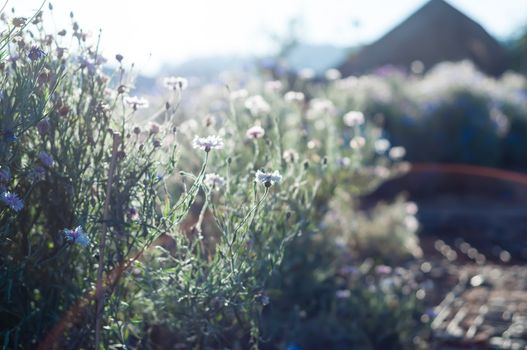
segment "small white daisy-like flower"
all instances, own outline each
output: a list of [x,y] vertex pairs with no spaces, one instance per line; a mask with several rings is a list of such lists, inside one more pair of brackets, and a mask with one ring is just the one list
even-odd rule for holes
[[382,154],[387,151],[390,147],[390,142],[386,139],[382,138],[375,141],[374,147],[376,152],[380,154]]
[[206,152],[208,152],[213,149],[221,149],[224,147],[224,143],[222,138],[218,136],[214,135],[210,135],[212,136],[205,137],[201,137],[195,136],[195,137],[192,143],[193,144],[193,148],[197,149],[201,149],[205,151]]
[[340,167],[346,168],[350,166],[351,165],[351,161],[350,158],[346,157],[341,157],[343,158],[339,158],[337,162]]
[[359,111],[351,111],[347,113],[343,116],[343,118],[344,124],[350,127],[358,126],[363,124],[365,120],[364,117],[363,113]]
[[263,137],[265,133],[265,131],[261,126],[257,125],[255,125],[247,130],[246,132],[246,136],[249,138],[254,139],[258,139]]
[[273,80],[275,81],[269,81],[265,83],[265,91],[269,93],[277,93],[281,91],[283,87],[283,86],[282,82],[278,80]]
[[307,117],[310,119],[314,119],[318,117],[322,114],[335,115],[336,111],[336,108],[332,101],[324,98],[315,98],[310,101],[310,107]]
[[325,73],[325,77],[328,81],[332,81],[340,79],[342,75],[341,74],[339,70],[337,69],[331,68],[333,69],[328,69]]
[[403,158],[406,154],[406,152],[405,148],[401,146],[396,146],[398,147],[392,147],[389,152],[389,157],[394,160],[399,160]]
[[180,91],[185,90],[188,86],[188,81],[186,78],[180,77],[165,77],[163,83],[164,85],[167,89]]
[[350,146],[351,148],[356,150],[361,148],[365,146],[366,140],[364,137],[360,136],[355,136],[357,137],[352,138],[350,142]]
[[145,99],[140,97],[134,96],[128,96],[124,98],[124,102],[135,110],[137,109],[141,109],[148,108],[149,104],[148,100]]
[[419,223],[415,216],[411,215],[407,215],[404,219],[404,224],[408,230],[413,231],[417,231],[417,230],[419,227]]
[[414,202],[407,202],[405,208],[405,212],[410,215],[416,215],[418,211],[418,207],[416,203]]
[[304,68],[298,71],[298,77],[303,80],[309,80],[314,78],[315,76],[315,72],[313,69],[309,68]]
[[299,158],[299,156],[297,152],[295,150],[291,149],[288,149],[284,151],[282,156],[285,161],[288,162],[292,163],[296,162]]
[[390,175],[390,170],[387,168],[383,166],[376,166],[373,170],[375,176],[380,177],[378,178],[387,179]]
[[271,108],[269,104],[264,100],[262,96],[258,95],[254,95],[246,99],[245,103],[245,107],[250,111],[251,115],[255,117],[267,114],[271,111]]
[[241,89],[230,92],[230,96],[231,100],[235,100],[244,99],[248,96],[248,91],[244,89]]
[[218,190],[225,185],[225,179],[222,177],[218,175],[213,173],[210,173],[205,175],[204,182],[206,186],[213,190]]
[[303,93],[301,92],[292,91],[288,91],[284,96],[285,101],[289,103],[301,103],[304,101],[305,97]]
[[255,175],[255,181],[260,183],[264,185],[265,187],[269,187],[275,184],[275,183],[279,183],[282,179],[282,177],[279,172],[279,171],[275,170],[274,172],[264,172],[260,170],[258,170]]

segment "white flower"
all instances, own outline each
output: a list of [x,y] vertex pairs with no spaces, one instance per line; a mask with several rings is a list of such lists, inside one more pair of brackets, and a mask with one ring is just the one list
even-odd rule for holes
[[256,139],[263,137],[265,133],[265,131],[261,126],[257,125],[255,125],[247,130],[246,132],[246,136],[249,138]]
[[218,175],[213,173],[210,173],[205,175],[204,182],[206,186],[213,190],[218,190],[225,185],[225,179],[222,177]]
[[376,152],[380,154],[381,154],[387,151],[390,147],[390,142],[386,139],[382,138],[375,141],[374,147]]
[[303,68],[305,69],[301,69],[298,73],[298,77],[303,80],[309,80],[314,78],[315,76],[315,72],[313,69],[309,68]]
[[200,127],[198,122],[194,119],[188,119],[180,124],[178,128],[178,131],[189,138],[190,138],[198,132]]
[[188,86],[188,81],[186,78],[180,77],[166,77],[163,82],[165,87],[168,89],[172,90],[176,90],[180,91],[185,90]]
[[193,144],[193,148],[197,149],[201,149],[205,151],[206,152],[208,152],[213,149],[221,149],[224,147],[224,143],[221,137],[214,135],[206,137],[201,137],[195,136],[195,137],[192,143]]
[[149,103],[146,99],[135,96],[128,96],[124,98],[124,102],[133,108],[134,110],[139,109],[147,108],[149,107]]
[[415,216],[411,215],[407,215],[409,216],[405,216],[404,220],[404,224],[408,230],[413,231],[417,231],[419,227],[419,223]]
[[282,156],[285,161],[288,162],[292,163],[296,162],[299,158],[299,156],[297,152],[295,150],[291,149],[288,149],[284,151]]
[[315,98],[310,101],[310,109],[308,112],[308,118],[310,119],[314,119],[322,114],[334,115],[336,111],[335,104],[334,106],[333,102],[327,99],[321,98]]
[[288,91],[284,96],[285,101],[289,103],[300,103],[304,101],[305,97],[303,93],[301,92],[292,91]]
[[232,91],[230,94],[230,96],[231,100],[235,100],[242,99],[246,98],[248,95],[248,91],[244,89],[239,89],[241,90]]
[[325,77],[328,81],[332,81],[340,79],[341,77],[342,76],[340,71],[336,69],[332,68],[333,69],[328,69],[325,73]]
[[393,160],[397,160],[401,159],[406,155],[406,151],[404,147],[398,146],[396,147],[392,147],[389,152],[389,157],[393,159]]
[[263,172],[259,170],[258,170],[255,175],[256,178],[255,181],[260,183],[264,185],[265,187],[269,187],[276,183],[278,183],[282,180],[282,176],[280,175],[279,171],[275,170],[274,172]]
[[350,158],[346,157],[343,157],[338,159],[338,163],[340,166],[345,168],[350,166],[351,165],[351,161]]
[[358,126],[363,124],[365,120],[364,117],[363,113],[359,111],[350,111],[343,116],[343,120],[345,124],[346,125],[350,127]]
[[259,116],[263,114],[268,114],[271,110],[271,108],[269,104],[264,100],[262,96],[258,95],[248,97],[245,102],[245,107],[250,111],[251,115],[256,116],[254,117]]
[[265,83],[265,91],[269,93],[277,93],[281,91],[283,86],[282,87],[282,82],[278,80],[273,80],[275,81],[269,81]]
[[356,150],[361,148],[365,146],[366,141],[364,137],[360,136],[355,136],[357,137],[352,138],[350,142],[350,147]]
[[418,207],[416,203],[414,202],[407,202],[405,208],[405,212],[410,215],[416,215],[418,211]]
[[389,177],[390,175],[390,170],[387,168],[383,166],[376,166],[374,169],[374,174],[380,178],[385,179]]

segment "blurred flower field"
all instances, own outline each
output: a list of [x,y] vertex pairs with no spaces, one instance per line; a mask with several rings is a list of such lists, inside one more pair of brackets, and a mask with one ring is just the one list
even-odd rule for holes
[[443,64],[421,76],[388,69],[367,76],[341,78],[337,71],[328,72],[325,80],[273,76],[263,69],[258,76],[224,75],[220,84],[194,85],[184,77],[159,77],[165,89],[164,96],[135,96],[133,68],[122,54],[106,59],[72,16],[72,27],[53,33],[45,32],[41,12],[30,18],[2,16],[0,116],[0,343],[4,349],[350,349],[426,349],[431,323],[424,297],[425,283],[411,268],[422,260],[416,204],[402,197],[366,211],[360,207],[360,198],[388,180],[406,173],[414,162],[455,162],[518,169],[526,168],[527,112],[526,79],[510,73],[497,80],[479,73],[470,63]]

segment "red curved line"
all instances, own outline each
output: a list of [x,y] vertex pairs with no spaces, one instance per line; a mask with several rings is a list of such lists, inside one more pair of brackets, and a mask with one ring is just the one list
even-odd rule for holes
[[475,176],[499,179],[504,181],[513,182],[527,186],[527,174],[494,168],[473,165],[461,164],[451,164],[429,163],[412,163],[411,166],[410,172],[428,172],[451,173]]
[[[84,294],[85,295],[77,300],[63,315],[63,316],[53,327],[47,334],[42,342],[38,345],[37,350],[50,350],[56,348],[58,342],[66,329],[76,322],[76,318],[84,312],[86,308],[91,307],[91,303],[95,298],[95,289],[93,288]],[[106,278],[106,286],[111,287],[119,280],[124,272],[129,269],[132,263],[142,257],[144,252],[151,249],[156,245],[161,245],[169,241],[169,237],[165,235],[161,235],[145,249],[141,249],[140,251],[130,254],[130,257],[126,258],[116,267],[107,273]]]

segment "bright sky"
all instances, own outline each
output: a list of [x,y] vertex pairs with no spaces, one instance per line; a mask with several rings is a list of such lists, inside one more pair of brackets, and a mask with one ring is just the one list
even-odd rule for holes
[[[117,53],[123,54],[128,62],[134,61],[144,73],[151,74],[164,62],[177,63],[193,57],[216,55],[251,55],[269,52],[273,47],[269,34],[285,34],[289,20],[295,18],[300,20],[300,33],[305,40],[312,43],[325,43],[348,46],[369,42],[376,39],[424,4],[425,0],[222,0],[50,0],[54,6],[54,22],[57,29],[69,28],[69,12],[73,11],[76,19],[84,30],[90,30],[96,35],[102,28],[102,47],[107,56],[113,56]],[[527,23],[527,0],[447,0],[452,4],[479,22],[492,34],[501,38],[506,38]],[[40,7],[42,0],[8,0],[7,10],[15,6],[17,15],[31,15],[31,10]]]

